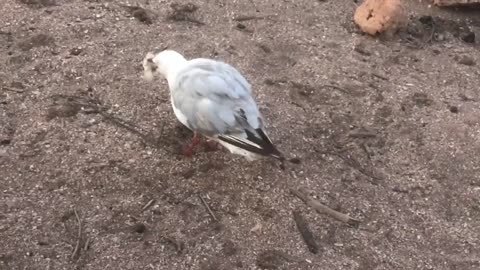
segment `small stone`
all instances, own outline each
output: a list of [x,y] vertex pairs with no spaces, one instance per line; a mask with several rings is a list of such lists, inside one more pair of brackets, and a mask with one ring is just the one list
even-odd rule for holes
[[244,24],[240,23],[239,22],[236,26],[237,28],[242,30],[247,28],[246,27]]
[[44,241],[41,241],[41,240],[36,243],[40,246],[45,246],[49,245],[48,242]]
[[300,164],[301,162],[300,158],[291,158],[289,161],[294,164]]
[[0,145],[3,146],[9,145],[11,143],[11,139],[9,138],[3,138],[5,139],[0,139]]
[[275,84],[275,81],[269,78],[268,78],[264,80],[264,84],[269,85],[270,85],[270,86]]
[[433,26],[433,17],[428,15],[424,15],[419,18],[419,20],[422,24],[430,26]]
[[14,81],[10,84],[11,86],[11,87],[19,89],[25,89],[25,88],[24,84],[18,81]]
[[456,58],[457,62],[460,64],[462,64],[468,66],[473,66],[475,65],[475,61],[472,57],[464,55],[465,56],[457,57]]
[[365,44],[364,43],[360,43],[356,45],[355,44],[354,51],[355,51],[361,54],[366,56],[370,56],[371,54],[371,52],[367,49]]
[[467,43],[475,43],[475,33],[470,31],[470,32],[463,34],[461,37],[462,40]]
[[459,110],[457,106],[450,106],[449,108],[450,112],[455,113],[455,114],[459,112]]
[[83,49],[76,47],[78,48],[73,48],[70,50],[70,54],[76,56],[80,55],[83,51]]
[[144,233],[146,230],[146,226],[142,223],[137,223],[133,225],[132,225],[131,229],[133,232],[140,233]]
[[153,22],[152,18],[151,18],[146,10],[142,8],[138,7],[136,9],[132,11],[132,16],[134,17],[141,22],[145,24],[152,24]]
[[188,169],[181,173],[181,174],[185,179],[189,179],[195,175],[196,170],[192,168],[190,168]]

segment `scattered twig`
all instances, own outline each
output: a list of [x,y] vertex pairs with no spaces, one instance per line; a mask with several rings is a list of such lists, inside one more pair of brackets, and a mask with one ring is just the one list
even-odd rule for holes
[[3,86],[2,85],[2,89],[8,91],[18,93],[24,93],[25,91],[21,89],[11,87]]
[[366,155],[369,161],[371,162],[371,155],[366,146],[364,143],[362,143],[359,145],[362,150]]
[[253,30],[247,28],[247,26],[241,23],[237,23],[236,28],[237,29],[241,31],[247,32],[249,33],[253,33]]
[[310,229],[309,228],[307,223],[299,211],[293,211],[293,217],[296,224],[298,230],[308,248],[311,253],[317,254],[318,252],[318,246]]
[[130,14],[130,15],[134,17],[141,22],[147,24],[152,24],[153,22],[153,18],[152,20],[153,15],[157,15],[155,13],[149,10],[143,8],[139,6],[133,6],[121,4],[118,5],[126,9]]
[[337,85],[329,84],[325,84],[320,86],[323,88],[329,87],[339,91],[345,94],[349,95],[353,94],[348,91],[348,90]]
[[373,130],[369,130],[364,128],[360,128],[352,131],[349,133],[349,137],[356,138],[361,138],[363,139],[368,138],[372,138],[376,137],[376,132]]
[[205,25],[205,23],[193,18],[188,17],[183,15],[174,14],[174,15],[168,17],[169,20],[178,21],[182,21],[194,23],[198,25]]
[[198,195],[201,201],[204,205],[210,215],[214,221],[218,221],[218,220],[209,206],[201,195],[200,194]]
[[[103,117],[103,121],[113,124],[128,131],[137,136],[147,145],[154,148],[159,148],[160,139],[154,138],[152,135],[130,121],[118,117],[113,114],[108,112],[109,106],[103,105],[101,100],[95,98],[73,95],[66,95],[58,94],[47,97],[54,100],[54,104],[64,104],[68,106],[78,108],[80,112],[87,114],[97,114]],[[173,154],[173,151],[165,147],[164,150],[168,152]],[[163,125],[161,130],[160,135],[162,135],[163,131]]]
[[174,234],[172,235],[164,236],[164,238],[168,243],[172,244],[177,252],[178,253],[180,254],[185,248],[185,242],[177,236]]
[[77,242],[74,250],[71,256],[71,259],[76,259],[79,254],[80,250],[81,239],[82,235],[82,227],[80,218],[76,209],[75,207],[74,210],[73,209],[78,225],[78,229]]
[[83,250],[86,251],[88,250],[90,246],[90,242],[91,242],[89,238],[87,238],[84,245]]
[[301,104],[294,101],[290,101],[291,104],[295,105],[295,106],[300,108],[301,109],[305,112],[307,111],[305,107],[301,105]]
[[232,20],[235,21],[240,22],[252,20],[259,20],[266,19],[268,18],[278,16],[274,14],[269,14],[267,15],[238,15],[233,17]]
[[328,87],[333,88],[343,93],[348,94],[352,94],[349,91],[339,86],[328,84],[322,85],[323,88]]
[[371,179],[369,182],[375,185],[378,185],[378,181],[382,180],[381,179],[381,178],[377,176],[372,172],[367,171],[366,169],[362,167],[360,163],[355,159],[347,157],[345,154],[337,153],[332,153],[341,159],[348,165],[356,170],[365,176]]
[[347,215],[334,210],[324,205],[318,201],[312,198],[305,193],[299,190],[293,188],[289,188],[292,193],[303,201],[309,206],[311,207],[319,213],[328,215],[340,221],[352,226],[356,227],[359,225],[360,221],[353,218]]
[[264,80],[264,83],[267,85],[275,85],[284,84],[289,82],[288,80],[284,78],[278,79],[276,79],[268,78]]
[[233,21],[236,21],[241,22],[251,20],[263,19],[266,17],[264,16],[248,15],[238,15],[240,16],[235,16],[233,19]]
[[435,33],[436,29],[435,28],[435,24],[432,23],[432,28],[430,36],[429,36],[425,42],[425,43],[429,43],[433,40]]
[[420,22],[431,29],[430,35],[429,36],[424,42],[423,46],[425,46],[426,43],[430,43],[433,39],[436,31],[434,18],[430,16],[424,16],[420,18]]
[[204,25],[206,24],[190,16],[193,13],[197,10],[198,10],[198,6],[195,5],[191,3],[184,4],[172,3],[170,7],[172,8],[172,11],[167,17],[168,20],[179,21],[184,21],[194,23],[198,25]]
[[[307,96],[314,92],[317,87],[317,86],[313,86],[296,82],[294,81],[289,81],[292,86],[293,87],[297,89],[301,89],[305,91],[303,94]],[[336,85],[329,84],[319,85],[320,88],[332,88],[341,92],[345,94],[353,94],[348,91],[348,90]],[[279,81],[269,80],[268,83],[274,84],[278,82],[284,82],[279,80],[277,80]]]
[[152,199],[144,205],[141,210],[143,212],[153,205],[156,201],[155,199]]
[[118,126],[127,130],[143,139],[146,143],[151,145],[151,147],[155,145],[151,138],[150,138],[137,126],[132,123],[130,123],[127,121],[113,115],[106,112],[100,111],[99,114],[104,117],[104,119]]
[[[102,116],[104,120],[128,131],[137,136],[147,145],[154,148],[159,148],[160,138],[155,138],[149,133],[148,133],[139,127],[129,121],[120,118],[112,114],[102,111],[97,112]],[[165,147],[164,150],[170,153],[174,154],[174,152],[169,149]],[[163,127],[162,130],[163,133]]]
[[382,180],[381,177],[377,176],[373,169],[371,170],[373,171],[368,171],[367,169],[363,168],[359,161],[351,157],[352,156],[348,154],[348,149],[343,149],[337,150],[342,146],[335,146],[338,144],[334,141],[330,140],[332,145],[338,149],[332,149],[324,151],[318,151],[318,150],[315,152],[321,153],[327,155],[331,155],[335,156],[339,158],[343,161],[349,166],[365,176],[365,177],[369,178],[369,182],[374,185],[378,185],[380,180]]
[[388,78],[385,76],[381,74],[376,72],[372,72],[371,75],[382,80],[387,81],[388,81]]
[[86,114],[90,114],[104,112],[109,108],[103,105],[100,100],[88,97],[81,96],[75,95],[70,95],[56,94],[48,97],[48,99],[53,99],[53,105],[64,105],[74,107],[76,107]]
[[188,13],[192,13],[198,10],[199,8],[198,6],[192,3],[181,4],[177,3],[172,3],[170,6],[172,9],[178,12]]

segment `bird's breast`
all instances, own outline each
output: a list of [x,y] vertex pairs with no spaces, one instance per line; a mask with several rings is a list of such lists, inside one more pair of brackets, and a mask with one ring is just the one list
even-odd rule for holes
[[174,113],[177,119],[185,126],[190,129],[191,129],[188,124],[188,121],[186,116],[178,109],[177,109],[173,100],[173,97],[171,97],[171,102]]

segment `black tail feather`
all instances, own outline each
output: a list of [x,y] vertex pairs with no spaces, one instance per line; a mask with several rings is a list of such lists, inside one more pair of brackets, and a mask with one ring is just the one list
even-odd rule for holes
[[264,156],[269,156],[273,157],[282,161],[284,160],[282,153],[274,146],[268,136],[264,133],[262,129],[255,129],[260,138],[256,136],[250,130],[245,130],[247,136],[247,140],[254,144],[249,144],[242,139],[231,136],[218,136],[219,139],[225,142],[250,152]]

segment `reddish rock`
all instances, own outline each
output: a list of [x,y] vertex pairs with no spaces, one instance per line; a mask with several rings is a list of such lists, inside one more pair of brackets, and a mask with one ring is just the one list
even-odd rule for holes
[[407,15],[405,9],[401,0],[365,0],[357,9],[354,16],[355,23],[359,26],[362,31],[371,35],[374,35],[385,32],[395,32],[407,22]]

